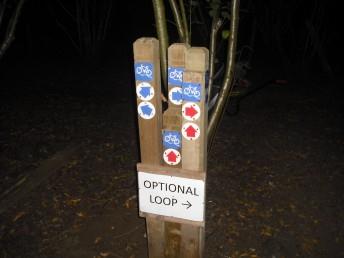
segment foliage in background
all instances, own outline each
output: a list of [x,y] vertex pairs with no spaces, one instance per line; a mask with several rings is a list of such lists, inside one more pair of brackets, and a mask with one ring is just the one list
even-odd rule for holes
[[15,39],[15,31],[22,8],[24,4],[25,0],[11,1],[6,0],[2,0],[1,2],[0,0],[0,59],[2,58],[7,50]]
[[[239,4],[239,0],[232,0],[230,7],[227,1],[215,0],[209,0],[206,5],[201,1],[190,1],[186,3],[182,0],[169,0],[169,6],[174,18],[174,22],[176,26],[179,37],[179,41],[188,44],[192,44],[192,27],[193,21],[201,25],[200,36],[204,38],[209,37],[210,47],[210,69],[208,91],[211,94],[211,92],[214,76],[217,47],[217,42],[222,39],[217,34],[222,30],[223,34],[226,34],[227,41],[226,62],[226,68],[222,78],[222,84],[217,99],[216,103],[209,118],[208,137],[208,145],[210,148],[217,127],[225,110],[226,103],[232,87],[234,79],[234,70],[236,51],[237,32],[238,28]],[[167,91],[166,75],[167,69],[167,49],[169,44],[168,39],[167,22],[165,12],[164,0],[152,0],[154,9],[158,38],[160,42],[160,47],[162,74],[165,91]],[[204,9],[208,10],[211,21],[211,32],[207,37],[208,30],[207,22],[203,13]],[[208,98],[211,99],[211,95]]]
[[[73,46],[81,57],[88,61],[92,62],[99,58],[106,39],[109,27],[113,4],[113,0],[105,0],[101,1],[93,0],[76,0],[69,2],[62,2],[62,0],[57,0],[57,2],[68,18],[62,22],[62,18],[55,14],[57,25],[62,29],[69,39]],[[69,25],[73,23],[73,27]]]
[[274,51],[284,66],[288,69],[292,66],[303,67],[310,65],[313,62],[317,62],[323,71],[332,77],[332,69],[328,60],[328,55],[325,50],[329,45],[328,43],[335,32],[329,24],[330,11],[327,14],[327,7],[332,4],[317,0],[311,2],[294,0],[288,1],[279,0],[277,1],[265,1],[259,2],[251,0],[251,6],[250,10],[253,15],[261,41],[270,51]]
[[[258,1],[250,0],[242,2],[239,11],[239,0],[223,1],[225,0],[152,0],[154,8],[156,27],[159,40],[163,43],[160,48],[162,72],[165,91],[167,90],[166,76],[167,68],[167,51],[169,34],[167,22],[174,24],[179,37],[178,41],[192,45],[199,45],[207,47],[210,53],[209,68],[209,81],[207,90],[209,105],[212,109],[209,113],[208,142],[209,149],[217,128],[220,122],[229,99],[235,95],[232,90],[238,80],[244,78],[251,65],[251,60],[257,45],[264,51],[262,57],[264,63],[272,58],[288,71],[292,71],[306,69],[316,61],[330,78],[333,77],[332,69],[325,50],[329,36],[333,31],[326,30],[326,5],[318,0],[311,3],[294,0],[288,1],[279,0],[273,1]],[[240,14],[240,25],[241,29],[239,39],[237,35]],[[236,45],[240,40],[238,51]],[[174,21],[169,21],[172,16]]]

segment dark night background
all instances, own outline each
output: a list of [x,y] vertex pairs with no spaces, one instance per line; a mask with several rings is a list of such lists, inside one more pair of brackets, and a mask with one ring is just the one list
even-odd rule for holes
[[[156,37],[151,1],[113,1],[106,39],[95,56],[80,56],[58,22],[68,29],[72,38],[76,36],[75,24],[64,8],[73,12],[75,1],[27,0],[20,15],[13,43],[0,61],[0,258],[35,257],[147,257],[144,220],[137,217],[135,164],[139,161],[136,118],[136,100],[134,86],[132,43],[139,37]],[[264,1],[260,4],[242,0],[239,26],[238,51],[250,42],[252,20],[256,19],[257,27],[250,69],[245,77],[252,87],[263,87],[241,100],[239,112],[235,116],[225,115],[215,139],[208,161],[207,223],[205,258],[236,257],[286,258],[293,257],[329,258],[344,257],[344,199],[343,192],[344,167],[342,45],[341,9],[331,1]],[[193,46],[207,46],[202,25],[193,24]],[[321,59],[318,48],[314,48],[314,39],[308,39],[307,20],[312,20],[321,44]],[[171,44],[178,40],[173,25],[169,24]],[[286,84],[280,85],[269,82],[277,79],[286,80]],[[223,62],[226,55],[221,51],[218,59]],[[53,155],[59,155],[59,162],[52,161]],[[210,24],[206,11],[204,23]],[[5,31],[1,27],[0,42]]]

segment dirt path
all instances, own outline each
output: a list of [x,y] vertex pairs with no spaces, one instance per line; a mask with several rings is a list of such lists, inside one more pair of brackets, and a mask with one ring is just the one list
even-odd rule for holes
[[[125,90],[131,84],[119,74],[113,74],[113,69],[107,68],[88,79],[86,89],[80,90],[86,81],[58,81],[49,89],[37,86],[37,81],[29,81],[27,90],[10,91],[2,98],[1,119],[1,189],[6,189],[24,172],[36,167],[55,153],[73,144],[82,143],[78,155],[67,163],[44,184],[35,189],[32,193],[0,216],[0,258],[36,257],[68,258],[81,257],[147,257],[144,220],[137,217],[135,164],[138,160],[135,114],[131,90]],[[326,258],[344,257],[344,194],[344,156],[343,117],[335,97],[316,85],[305,87],[295,84],[291,84],[284,88],[268,88],[243,101],[239,115],[232,117],[225,117],[209,158],[207,205],[206,258],[273,257],[297,257]],[[77,90],[68,90],[73,83],[79,85]]]

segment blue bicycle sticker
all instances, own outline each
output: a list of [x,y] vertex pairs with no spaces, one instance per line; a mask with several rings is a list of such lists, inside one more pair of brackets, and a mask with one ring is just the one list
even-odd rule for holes
[[137,62],[139,63],[135,63],[134,67],[135,69],[135,79],[138,81],[152,81],[153,79],[153,65],[152,63],[144,62]]
[[172,131],[164,130],[163,133],[163,146],[166,148],[177,149],[181,148],[181,133],[177,131]]
[[198,83],[184,82],[182,86],[183,96],[183,100],[187,101],[196,102],[200,102],[201,98],[201,84]]
[[185,69],[180,67],[168,67],[168,84],[169,84],[177,86],[181,86],[183,81],[183,73]]

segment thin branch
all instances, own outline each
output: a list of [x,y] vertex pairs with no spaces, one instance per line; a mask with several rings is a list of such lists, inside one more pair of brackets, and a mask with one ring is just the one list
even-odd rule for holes
[[104,17],[100,17],[100,19],[99,20],[95,19],[97,18],[97,6],[96,1],[92,1],[91,4],[92,5],[87,5],[87,9],[89,7],[91,8],[91,12],[90,13],[89,18],[91,21],[89,26],[91,27],[91,36],[92,56],[94,55],[96,50],[95,49],[97,46],[97,42],[96,44],[97,38],[97,22],[101,23],[101,19]]
[[75,15],[72,14],[64,5],[60,0],[57,0],[57,2],[61,7],[68,15],[69,16],[75,21],[76,21],[76,19]]
[[190,45],[190,35],[189,33],[187,20],[186,16],[186,12],[184,2],[183,0],[179,0],[179,4],[182,18],[182,21],[184,29],[186,41],[186,43]]
[[15,38],[15,35],[14,35],[17,23],[25,0],[20,0],[17,5],[15,10],[11,18],[7,27],[7,32],[6,30],[5,38],[1,45],[0,50],[0,59],[2,58],[4,54],[11,44]]
[[236,48],[237,36],[239,20],[239,12],[240,0],[232,0],[231,5],[231,13],[230,32],[228,44],[228,52],[226,68],[225,76],[223,81],[221,90],[220,90],[218,99],[215,105],[214,110],[210,119],[208,129],[208,150],[210,150],[217,128],[223,116],[229,95],[233,85],[234,72],[235,62]]
[[4,0],[2,4],[0,4],[0,27],[1,25],[3,20],[4,14],[6,8],[7,2],[7,0]]
[[81,22],[82,24],[81,12],[80,8],[81,8],[79,1],[80,0],[76,0],[75,2],[76,6],[76,21],[78,37],[78,41],[80,50],[80,55],[81,57],[83,53],[82,46],[82,29]]
[[83,37],[84,35],[85,40],[84,41],[85,45],[85,49],[86,57],[90,57],[92,54],[92,30],[90,18],[91,17],[90,13],[89,6],[88,2],[82,1],[83,5],[84,13],[83,22],[85,31]]
[[186,43],[186,39],[185,30],[184,32],[185,27],[184,27],[181,15],[178,7],[177,4],[176,0],[169,0],[170,6],[175,20],[178,33],[180,40],[182,43]]
[[72,44],[80,55],[81,55],[81,51],[80,47],[65,27],[65,26],[56,19],[56,23],[62,30],[67,36],[70,40]]
[[171,20],[167,19],[167,21],[166,19],[167,23],[172,24],[172,25],[177,26],[175,22]]
[[[97,28],[95,32],[96,32],[96,36],[95,37],[97,41],[99,41],[103,39],[103,28],[105,27],[105,23],[107,16],[108,10],[104,11],[105,10],[105,7],[106,1],[103,2],[104,5],[99,7],[99,8],[102,12],[100,13],[105,13],[107,14],[103,15],[97,19],[98,21]],[[104,8],[102,8],[103,6]]]
[[167,92],[167,65],[168,67],[167,60],[167,49],[169,44],[166,21],[165,13],[165,9],[163,0],[152,0],[156,25],[160,48],[160,55],[162,75],[165,92]]
[[108,10],[106,15],[105,24],[103,32],[103,36],[102,38],[104,41],[108,30],[109,23],[111,15],[112,7],[112,1],[108,1],[109,5],[108,3],[107,10]]
[[215,8],[214,16],[212,22],[211,33],[210,37],[209,66],[209,74],[208,95],[208,99],[210,102],[212,91],[213,83],[214,79],[215,65],[216,54],[217,44],[217,37],[219,29],[223,23],[223,22],[219,17],[219,8]]
[[113,236],[112,239],[117,239],[130,234],[134,232],[139,229],[139,228],[143,226],[144,225],[139,225],[135,227],[126,232],[122,233],[118,235]]

